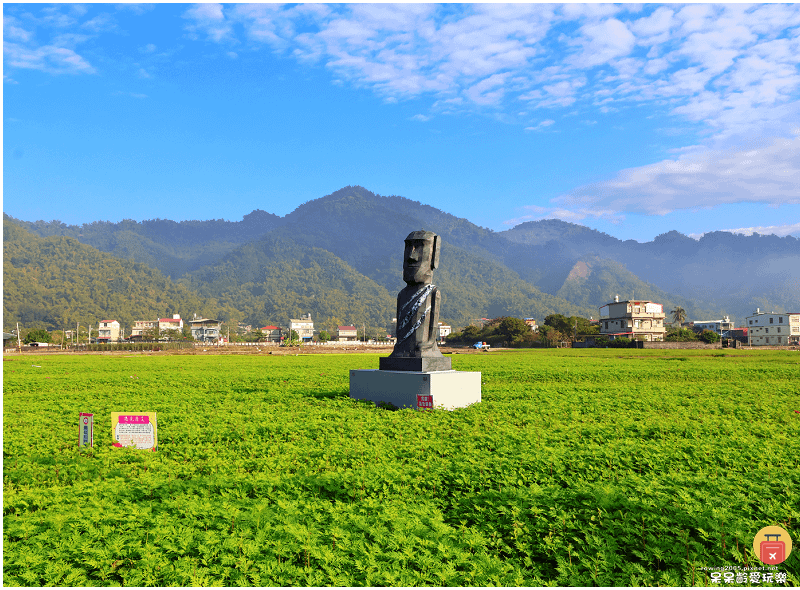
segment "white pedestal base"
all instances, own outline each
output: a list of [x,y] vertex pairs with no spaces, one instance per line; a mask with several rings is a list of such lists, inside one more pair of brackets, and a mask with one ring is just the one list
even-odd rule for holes
[[417,395],[433,396],[433,407],[450,410],[481,402],[481,372],[449,371],[423,372],[372,370],[350,370],[350,398],[368,400],[378,404],[385,402],[399,408],[407,407],[417,409]]

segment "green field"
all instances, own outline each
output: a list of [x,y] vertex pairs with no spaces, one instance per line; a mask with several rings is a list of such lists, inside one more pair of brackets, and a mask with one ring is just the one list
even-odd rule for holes
[[[212,356],[138,354],[6,356],[3,365],[3,584],[10,586],[154,585],[337,586],[710,585],[709,572],[728,566],[762,567],[752,550],[753,537],[762,526],[779,525],[791,533],[795,551],[772,572],[786,574],[788,585],[800,585],[800,401],[800,353],[787,351],[585,350],[566,349],[453,355],[453,369],[482,371],[483,403],[453,412],[380,409],[348,398],[348,369],[377,368],[378,355]],[[110,414],[117,411],[158,411],[159,451],[112,448]],[[78,450],[78,412],[95,414],[95,447],[86,453]]]

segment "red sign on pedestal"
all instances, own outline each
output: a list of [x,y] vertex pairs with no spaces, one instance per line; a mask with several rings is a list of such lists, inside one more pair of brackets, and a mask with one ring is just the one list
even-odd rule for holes
[[433,409],[433,395],[427,395],[417,394],[417,409]]

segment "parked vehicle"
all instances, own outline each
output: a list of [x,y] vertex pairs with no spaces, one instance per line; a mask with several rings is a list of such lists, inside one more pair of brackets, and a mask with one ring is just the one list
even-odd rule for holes
[[485,342],[481,342],[479,341],[472,345],[475,348],[479,350],[489,351],[490,347],[490,345]]

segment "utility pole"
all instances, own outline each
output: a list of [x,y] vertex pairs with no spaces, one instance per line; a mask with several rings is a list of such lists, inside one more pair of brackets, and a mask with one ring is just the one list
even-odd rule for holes
[[18,352],[21,353],[21,340],[20,333],[19,324],[17,321],[16,325],[17,329],[18,343]]

